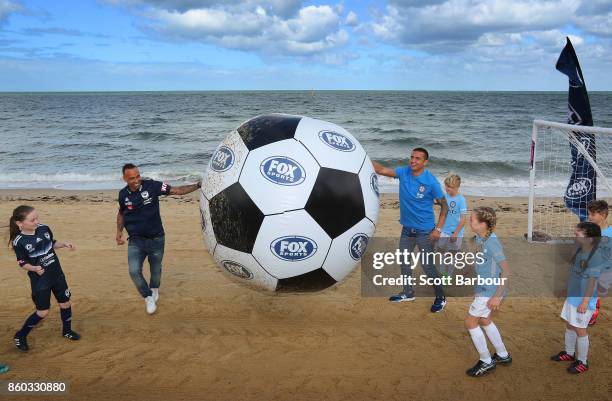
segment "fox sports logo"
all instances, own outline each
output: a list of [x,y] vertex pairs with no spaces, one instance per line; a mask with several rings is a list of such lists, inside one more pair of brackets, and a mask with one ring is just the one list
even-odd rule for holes
[[233,261],[225,260],[220,263],[228,272],[238,277],[243,279],[250,280],[254,277],[253,273],[251,271],[241,264]]
[[350,152],[355,151],[356,147],[353,141],[345,135],[343,134],[332,131],[326,131],[324,130],[319,132],[319,138],[327,145],[333,148],[333,149],[345,152]]
[[225,146],[221,146],[213,155],[211,159],[211,167],[214,171],[219,172],[223,172],[229,170],[232,166],[234,162],[234,153],[229,147]]
[[316,253],[318,248],[316,242],[309,238],[302,236],[286,236],[275,239],[270,246],[271,252],[280,259],[287,261],[301,261],[309,258]]
[[370,178],[370,184],[372,189],[378,198],[380,196],[379,193],[379,186],[378,175],[375,173],[373,173]]
[[592,180],[586,177],[576,179],[567,189],[566,194],[566,199],[579,199],[587,195],[591,191],[592,187]]
[[305,180],[306,174],[304,168],[296,161],[288,157],[278,156],[274,156],[266,159],[260,164],[260,171],[264,178],[273,183],[280,185],[292,186],[301,184]]
[[350,241],[349,251],[351,257],[355,260],[360,260],[365,252],[369,239],[367,235],[363,233],[358,233],[353,236]]

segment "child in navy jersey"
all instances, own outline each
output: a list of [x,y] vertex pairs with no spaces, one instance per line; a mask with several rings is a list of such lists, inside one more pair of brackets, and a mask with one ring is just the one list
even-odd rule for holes
[[70,299],[70,291],[55,250],[61,248],[75,249],[74,245],[68,242],[60,242],[55,240],[51,229],[47,226],[39,223],[38,215],[34,207],[22,205],[14,209],[9,225],[9,243],[15,253],[19,266],[28,272],[32,291],[32,299],[37,310],[28,317],[22,327],[14,336],[14,341],[17,348],[22,351],[28,351],[27,335],[38,323],[48,315],[50,306],[51,292],[59,303],[63,327],[62,335],[69,340],[80,340],[80,335],[71,329],[72,314]]

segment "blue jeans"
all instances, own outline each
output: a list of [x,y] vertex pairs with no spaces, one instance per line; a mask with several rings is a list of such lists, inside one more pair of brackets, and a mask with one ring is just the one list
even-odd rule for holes
[[[411,254],[414,250],[415,246],[417,246],[421,252],[433,252],[434,248],[433,244],[429,237],[431,230],[420,230],[403,226],[399,243],[399,248],[402,253],[406,250]],[[433,263],[425,263],[422,267],[428,278],[438,278],[439,276],[438,271]],[[411,277],[413,270],[409,264],[401,264],[401,274]],[[408,296],[414,296],[414,290],[410,284],[406,284],[403,289],[403,293]],[[433,285],[436,297],[444,297],[444,292],[441,285]]]
[[[162,235],[154,238],[147,238],[134,236],[129,238],[128,251],[128,263],[130,276],[142,297],[147,297],[152,295],[151,288],[159,288],[161,279],[162,265],[162,261],[164,252],[165,236]],[[150,284],[147,283],[142,273],[143,265],[145,258],[147,258],[150,266]]]

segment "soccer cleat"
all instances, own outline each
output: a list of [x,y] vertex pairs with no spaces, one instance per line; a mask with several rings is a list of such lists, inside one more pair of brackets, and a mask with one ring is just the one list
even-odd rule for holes
[[27,352],[29,349],[29,348],[26,337],[20,337],[16,335],[14,338],[14,342],[16,347],[21,351],[23,352]]
[[444,309],[447,302],[445,297],[436,297],[431,307],[431,312],[436,313],[441,311]]
[[4,364],[0,364],[0,373],[5,373],[9,371],[10,369],[8,365]]
[[76,341],[80,340],[81,336],[77,333],[71,330],[70,331],[63,333],[63,337],[64,337],[70,340]]
[[157,303],[159,299],[159,289],[157,288],[151,288],[152,295],[155,303]]
[[575,360],[567,369],[568,372],[574,374],[578,374],[586,372],[589,368],[588,365],[588,361],[586,364],[579,360]]
[[389,299],[390,302],[396,302],[394,303],[405,302],[413,301],[417,298],[414,297],[414,295],[409,296],[405,295],[407,294],[401,293],[400,294],[391,296]]
[[496,369],[496,364],[495,360],[492,360],[491,363],[487,363],[481,360],[479,360],[474,366],[466,371],[466,374],[473,377],[477,377],[485,375],[492,371]]
[[570,361],[574,361],[575,359],[575,357],[574,356],[569,354],[565,351],[562,351],[557,354],[553,356],[551,356],[551,360],[559,362]]
[[600,308],[600,304],[601,298],[597,298],[597,301],[595,310],[590,320],[588,325],[591,326],[595,325],[599,314]]
[[506,357],[502,357],[495,353],[492,357],[493,360],[496,364],[509,365],[512,363],[512,358],[510,354],[509,353]]
[[145,298],[145,302],[146,310],[148,314],[152,314],[156,312],[157,307],[154,300],[153,296],[149,296]]

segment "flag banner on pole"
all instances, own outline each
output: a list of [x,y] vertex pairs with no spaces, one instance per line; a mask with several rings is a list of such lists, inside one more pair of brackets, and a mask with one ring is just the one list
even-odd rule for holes
[[[593,126],[590,104],[584,78],[574,49],[568,37],[567,42],[556,63],[556,69],[569,77],[568,108],[568,124],[587,126]],[[596,199],[596,175],[593,166],[587,161],[578,147],[570,142],[572,172],[564,196],[565,205],[584,222],[587,218],[587,204]],[[586,133],[572,132],[571,134],[584,148],[595,162],[596,160],[596,150],[595,135]]]

